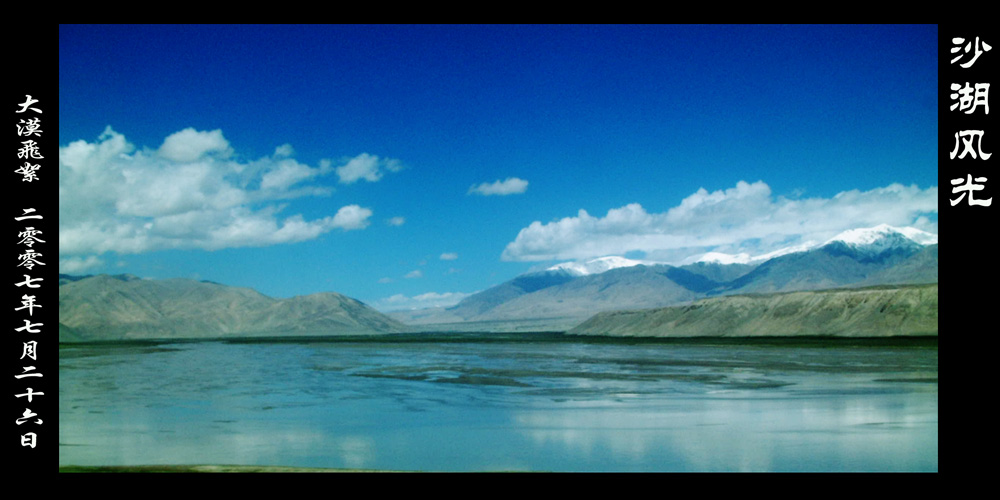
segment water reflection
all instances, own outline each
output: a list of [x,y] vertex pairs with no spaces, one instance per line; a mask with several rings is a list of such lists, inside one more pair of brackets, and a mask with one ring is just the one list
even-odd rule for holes
[[[641,410],[628,406],[553,412],[523,412],[515,415],[516,425],[539,448],[556,450],[565,455],[592,457],[602,455],[607,462],[606,470],[645,470],[644,464],[660,464],[668,470],[701,471],[774,471],[879,470],[936,470],[937,422],[936,406],[923,398],[902,395],[878,401],[838,401],[788,398],[772,399],[738,399],[686,398],[660,408]],[[891,456],[892,462],[878,461]]]
[[60,464],[86,465],[211,463],[407,470],[576,470],[691,471],[846,470],[937,470],[937,349],[762,348],[655,345],[646,346],[516,342],[503,343],[180,344],[153,349],[93,347],[67,348],[60,361]]

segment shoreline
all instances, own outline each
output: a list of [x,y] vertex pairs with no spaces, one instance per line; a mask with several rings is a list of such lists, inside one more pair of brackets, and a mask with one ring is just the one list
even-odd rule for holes
[[584,335],[561,332],[428,332],[422,333],[388,334],[362,337],[346,336],[268,337],[231,337],[188,339],[129,339],[82,342],[60,342],[60,348],[86,347],[130,347],[145,346],[150,347],[171,344],[213,343],[217,342],[235,344],[302,344],[325,343],[375,343],[396,344],[419,343],[540,343],[635,344],[713,345],[814,346],[938,347],[939,335],[909,335],[862,337],[819,335],[701,336],[679,337],[595,335]]
[[323,473],[366,473],[389,472],[407,472],[370,469],[345,469],[284,466],[242,465],[201,465],[135,465],[99,466],[59,465],[59,473],[265,473],[274,472],[287,473],[291,472],[298,473],[302,472]]

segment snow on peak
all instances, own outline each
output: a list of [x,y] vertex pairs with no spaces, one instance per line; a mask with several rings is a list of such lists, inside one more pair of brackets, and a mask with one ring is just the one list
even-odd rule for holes
[[599,274],[613,269],[648,264],[647,262],[629,259],[616,256],[607,256],[598,258],[584,262],[566,262],[558,264],[548,268],[549,271],[564,270],[576,275],[581,276],[593,274]]
[[763,262],[783,255],[808,251],[816,247],[817,245],[815,241],[810,240],[804,243],[797,245],[783,248],[758,256],[753,259],[753,262]]
[[910,227],[898,228],[884,224],[869,228],[861,228],[844,231],[825,243],[829,244],[838,241],[854,247],[877,247],[883,249],[893,246],[893,242],[899,242],[901,238],[920,245],[929,245],[937,243],[937,235]]
[[[724,265],[737,264],[758,264],[783,255],[807,251],[838,241],[860,250],[876,254],[894,247],[919,245],[924,246],[938,243],[938,235],[910,227],[899,228],[884,224],[869,228],[861,228],[844,231],[820,245],[814,240],[754,256],[747,253],[730,254],[719,252],[708,252],[699,256],[692,256],[681,261],[679,265],[698,263],[716,263]],[[585,261],[564,262],[550,267],[546,271],[566,271],[578,276],[598,274],[614,269],[642,265],[652,265],[663,264],[658,262],[635,260],[617,256],[607,256]]]
[[745,253],[734,254],[729,254],[718,252],[708,252],[700,257],[694,262],[717,263],[725,265],[734,264],[749,264],[753,259],[749,254]]
[[919,244],[926,246],[936,244],[938,243],[938,235],[910,227],[906,227],[904,228],[896,228],[896,230],[911,240],[912,240]]
[[725,265],[734,264],[754,264],[763,262],[782,255],[806,251],[816,246],[814,242],[808,242],[803,244],[779,249],[762,255],[752,256],[747,253],[729,254],[718,252],[709,252],[702,255],[692,262],[716,263]]
[[709,252],[698,257],[692,257],[684,261],[685,264],[695,262],[727,264],[754,264],[764,262],[773,258],[788,254],[806,251],[835,242],[840,242],[856,249],[865,251],[874,255],[895,247],[920,245],[925,246],[939,243],[937,235],[911,227],[899,228],[884,224],[869,228],[860,228],[844,231],[819,246],[813,241],[790,247],[779,249],[762,255],[752,256],[746,253],[730,254],[715,252]]

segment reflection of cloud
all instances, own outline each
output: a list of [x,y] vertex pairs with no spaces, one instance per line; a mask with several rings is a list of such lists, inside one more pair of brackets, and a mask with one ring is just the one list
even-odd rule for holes
[[350,436],[337,439],[335,446],[345,464],[349,468],[362,468],[371,467],[375,459],[375,448],[374,441],[366,437]]
[[[196,464],[275,465],[275,455],[300,456],[315,453],[318,443],[328,443],[328,438],[323,433],[304,429],[265,429],[255,423],[245,427],[238,423],[225,424],[225,432],[206,433],[206,429],[173,433],[169,439],[153,438],[161,429],[163,416],[150,411],[146,421],[129,420],[127,428],[100,433],[100,446],[105,454],[111,452],[113,456],[102,456],[100,465],[111,463],[130,464]],[[61,422],[60,433],[77,442],[91,442],[94,430],[90,425],[87,429],[75,429]],[[345,464],[349,458],[356,461],[364,457],[355,452],[344,452]],[[73,459],[78,464],[80,459]]]
[[[59,435],[73,443],[85,443],[92,446],[76,447],[61,454],[60,463],[86,465],[191,464],[224,465],[296,465],[359,469],[376,467],[376,445],[373,438],[363,435],[336,436],[306,427],[290,427],[266,418],[213,423],[195,418],[206,414],[185,415],[179,420],[174,408],[133,408],[109,420],[105,416],[89,415],[60,421]],[[177,432],[167,431],[175,425]],[[321,457],[322,463],[314,462],[317,457]]]
[[[270,464],[277,449],[285,453],[295,450],[300,452],[314,448],[316,443],[326,439],[323,433],[301,429],[292,429],[284,430],[258,428],[255,423],[254,428],[241,428],[238,423],[234,425],[236,433],[214,435],[204,438],[210,441],[210,446],[214,453],[229,457],[230,463],[245,464]],[[200,455],[204,446],[199,446],[186,449],[189,455],[196,449]],[[188,458],[189,464],[192,458]]]
[[649,422],[642,423],[638,415],[627,410],[617,411],[608,409],[594,410],[579,408],[569,412],[553,412],[523,414],[515,415],[515,420],[519,426],[525,428],[522,432],[541,445],[557,444],[585,457],[590,457],[601,452],[605,448],[609,449],[614,457],[633,462],[640,462],[649,452],[648,446],[653,443],[642,429],[649,426]]
[[686,471],[741,471],[918,470],[937,469],[937,404],[921,394],[880,395],[832,396],[815,399],[738,397],[728,398],[720,394],[711,398],[686,398],[673,401],[666,407],[608,406],[602,403],[600,408],[572,407],[564,411],[528,411],[515,414],[514,419],[521,434],[528,436],[537,446],[597,461],[609,460],[621,468],[648,470],[651,465],[660,464],[663,470]]

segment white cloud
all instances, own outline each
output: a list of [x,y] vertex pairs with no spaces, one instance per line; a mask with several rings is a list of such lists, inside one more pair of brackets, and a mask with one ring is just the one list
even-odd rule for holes
[[369,225],[368,219],[372,214],[372,210],[355,205],[349,205],[340,208],[332,220],[333,227],[337,227],[346,230],[362,229]]
[[403,166],[398,160],[380,157],[366,153],[362,153],[343,164],[335,169],[341,183],[346,184],[351,184],[359,180],[363,179],[369,182],[376,182],[380,180],[386,170],[393,172],[397,172],[402,170]]
[[284,191],[301,182],[329,173],[330,169],[326,164],[316,168],[307,165],[299,163],[295,160],[281,156],[276,156],[281,153],[277,150],[274,165],[268,167],[268,170],[263,174],[260,186],[262,190],[271,190]]
[[404,278],[408,279],[412,279],[419,278],[423,277],[423,273],[422,271],[418,269],[419,270],[414,270],[404,275]]
[[502,181],[498,180],[492,183],[483,183],[470,187],[467,194],[477,194],[486,196],[493,195],[507,195],[525,193],[529,182],[515,177],[511,177]]
[[104,263],[97,257],[93,255],[84,258],[76,257],[61,258],[59,261],[59,271],[63,273],[74,274],[82,273],[95,268],[100,267]]
[[334,229],[352,230],[366,227],[372,210],[354,205],[344,206],[331,216],[308,220],[299,215],[283,215],[285,207],[274,202],[300,197],[329,195],[330,189],[315,182],[334,171],[328,162],[315,167],[300,163],[290,157],[295,152],[288,144],[277,147],[273,156],[247,161],[234,159],[230,145],[220,131],[202,132],[189,128],[168,136],[157,150],[138,150],[120,134],[108,127],[94,143],[80,140],[59,148],[60,242],[61,269],[74,272],[97,265],[96,255],[108,252],[130,254],[167,249],[217,249],[247,246],[263,246],[308,240]]
[[387,224],[391,225],[392,226],[399,226],[403,225],[406,221],[405,217],[397,216],[391,218],[387,220]]
[[659,260],[678,260],[691,254],[714,250],[735,253],[739,251],[760,254],[805,241],[824,241],[844,230],[881,224],[916,227],[936,233],[936,224],[929,221],[925,215],[937,212],[937,187],[924,189],[896,184],[864,192],[856,190],[842,192],[831,198],[792,199],[772,196],[770,187],[763,182],[748,183],[740,181],[734,188],[711,192],[701,189],[681,201],[679,205],[663,213],[649,213],[637,202],[611,210],[603,217],[595,217],[582,210],[576,215],[544,224],[537,221],[524,228],[504,250],[501,259],[511,261],[530,261],[584,259],[643,251],[648,258]]
[[221,130],[208,131],[198,131],[193,128],[188,128],[170,135],[166,138],[158,151],[160,156],[169,160],[179,162],[188,162],[196,160],[210,154],[222,158],[228,158],[232,153],[229,143],[223,136]]
[[439,256],[440,260],[455,260],[459,257],[457,253],[443,253]]
[[456,304],[471,294],[452,292],[440,293],[430,292],[410,297],[400,294],[395,295],[375,301],[372,306],[381,311],[390,311],[419,309],[435,307],[449,307]]

